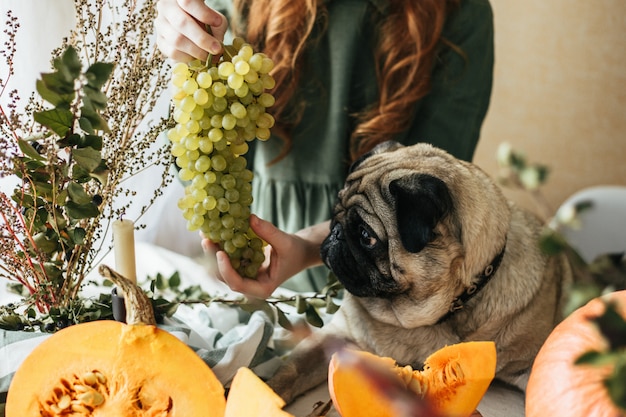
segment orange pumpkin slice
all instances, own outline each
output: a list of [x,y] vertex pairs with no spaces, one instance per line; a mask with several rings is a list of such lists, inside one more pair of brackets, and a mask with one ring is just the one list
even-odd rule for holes
[[282,409],[286,402],[279,396],[264,382],[248,368],[242,367],[237,372],[232,382],[227,401],[226,408],[225,417],[242,417],[246,416],[255,417],[295,417]]
[[358,351],[338,352],[333,355],[329,367],[329,391],[335,407],[342,417],[390,417],[402,415],[402,407],[422,405],[437,415],[452,417],[467,417],[473,413],[486,392],[495,375],[496,363],[496,351],[494,342],[466,342],[444,347],[427,358],[423,370],[413,370],[410,366],[400,367],[393,358],[382,357],[366,352]]
[[101,272],[111,278],[126,294],[127,324],[114,321],[96,321],[70,326],[52,335],[31,352],[15,373],[8,392],[6,410],[6,417],[104,416],[126,417],[135,416],[164,416],[172,417],[209,416],[223,417],[225,410],[224,388],[210,368],[191,348],[171,334],[155,326],[154,315],[149,301],[137,286],[104,266]]

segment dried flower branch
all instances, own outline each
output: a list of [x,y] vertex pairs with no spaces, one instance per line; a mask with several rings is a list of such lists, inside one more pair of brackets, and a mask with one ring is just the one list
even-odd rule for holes
[[0,108],[0,176],[17,176],[18,185],[11,196],[0,192],[0,276],[20,284],[27,290],[26,307],[35,306],[40,313],[57,312],[75,305],[84,279],[94,266],[110,249],[110,243],[104,240],[112,220],[123,215],[136,193],[125,181],[149,167],[161,168],[161,181],[147,204],[139,210],[141,217],[173,178],[168,169],[171,163],[166,141],[158,138],[168,125],[168,117],[156,117],[153,112],[159,98],[167,87],[169,69],[155,46],[152,31],[156,10],[154,0],[119,2],[75,0],[77,26],[52,55],[53,72],[43,74],[37,84],[38,97],[31,97],[24,108],[18,111],[18,91],[5,91],[8,80],[14,73],[13,57],[18,46],[15,39],[20,24],[10,11],[7,15],[6,28],[8,39],[1,53],[9,71],[0,82],[0,95],[8,94],[8,105]]

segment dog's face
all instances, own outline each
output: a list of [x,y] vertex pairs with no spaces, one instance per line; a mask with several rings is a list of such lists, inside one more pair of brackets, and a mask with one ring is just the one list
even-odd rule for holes
[[470,285],[472,276],[481,270],[502,247],[506,234],[509,213],[507,203],[493,182],[479,169],[429,145],[417,145],[406,147],[394,142],[388,142],[379,146],[353,164],[345,185],[339,194],[330,234],[322,244],[322,258],[342,283],[347,291],[357,298],[374,318],[383,322],[407,328],[433,324],[448,312],[451,301]]

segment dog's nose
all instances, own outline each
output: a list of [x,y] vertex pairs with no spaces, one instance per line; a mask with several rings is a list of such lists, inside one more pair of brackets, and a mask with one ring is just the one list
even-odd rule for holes
[[344,234],[343,229],[340,223],[335,223],[332,228],[331,231],[330,235],[333,239],[338,240],[344,240]]

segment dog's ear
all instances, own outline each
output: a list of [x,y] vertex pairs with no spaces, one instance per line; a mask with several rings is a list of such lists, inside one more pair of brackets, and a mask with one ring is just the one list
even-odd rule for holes
[[394,198],[397,218],[397,225],[403,246],[410,252],[416,253],[422,250],[435,236],[434,229],[438,222],[452,210],[453,204],[448,188],[442,180],[427,174],[415,174],[392,181],[389,186],[389,191]]
[[381,153],[391,151],[404,146],[400,142],[389,140],[376,145],[373,149],[359,157],[359,158],[352,163],[349,169],[349,173],[353,172],[361,163],[372,155]]

